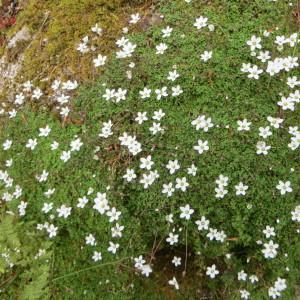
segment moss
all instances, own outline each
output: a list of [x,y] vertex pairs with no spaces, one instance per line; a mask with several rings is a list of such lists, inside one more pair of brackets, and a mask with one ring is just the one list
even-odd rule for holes
[[[64,79],[72,77],[81,82],[93,80],[95,75],[94,70],[91,63],[93,54],[88,54],[82,55],[76,50],[76,46],[84,36],[90,32],[90,28],[97,22],[104,30],[103,36],[96,41],[97,46],[101,49],[101,53],[109,53],[114,46],[114,42],[113,38],[117,37],[121,29],[125,24],[125,16],[136,11],[136,7],[151,1],[145,0],[132,0],[128,1],[120,0],[102,0],[98,1],[90,0],[46,0],[42,1],[38,0],[29,0],[23,11],[19,14],[16,25],[6,33],[8,40],[19,30],[26,24],[34,38],[30,43],[29,47],[16,48],[12,53],[10,61],[16,59],[17,54],[21,53],[25,48],[24,55],[24,60],[21,72],[16,81],[23,82],[26,80],[32,80],[36,83],[46,77],[50,81],[57,77]],[[50,84],[44,83],[45,87]]]

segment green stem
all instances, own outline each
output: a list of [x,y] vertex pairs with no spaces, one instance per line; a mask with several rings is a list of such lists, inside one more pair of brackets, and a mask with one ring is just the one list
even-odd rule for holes
[[99,268],[104,266],[113,265],[120,263],[123,261],[128,259],[132,257],[126,257],[117,261],[105,263],[96,265],[86,268],[73,272],[57,277],[51,280],[54,282],[64,278],[71,277],[76,275],[90,270]]

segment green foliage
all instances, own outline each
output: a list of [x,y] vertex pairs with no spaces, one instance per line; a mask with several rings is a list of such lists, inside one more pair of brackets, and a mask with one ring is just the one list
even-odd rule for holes
[[[160,13],[165,15],[163,24],[129,36],[130,40],[138,44],[137,50],[131,60],[122,61],[111,57],[107,69],[96,82],[81,89],[79,97],[74,101],[72,116],[83,112],[85,116],[84,124],[69,123],[64,127],[51,112],[39,107],[25,109],[13,120],[5,125],[0,137],[0,143],[9,138],[13,139],[12,152],[2,154],[1,163],[13,155],[14,163],[9,174],[23,187],[29,206],[24,221],[17,227],[12,227],[12,220],[4,218],[2,224],[5,238],[0,240],[4,247],[20,247],[22,255],[14,260],[20,274],[6,292],[11,296],[16,292],[24,299],[38,299],[40,291],[51,295],[53,299],[74,299],[83,297],[90,299],[197,299],[204,293],[215,299],[239,299],[239,288],[250,288],[253,299],[268,299],[267,290],[278,276],[288,278],[289,288],[284,294],[284,299],[292,299],[295,284],[299,277],[299,238],[296,233],[296,226],[291,223],[291,212],[299,202],[299,173],[290,170],[299,167],[298,154],[287,148],[289,138],[287,126],[295,126],[299,120],[299,111],[291,112],[277,111],[278,94],[290,92],[284,84],[287,75],[283,74],[280,79],[264,77],[258,81],[250,81],[239,71],[243,62],[252,61],[245,43],[253,33],[259,35],[262,30],[280,28],[279,34],[291,34],[290,24],[286,20],[291,14],[290,7],[285,2],[271,3],[264,1],[212,1],[205,5],[199,0],[189,6],[183,0],[161,2]],[[57,219],[60,232],[53,242],[54,260],[48,290],[44,290],[49,274],[49,262],[35,266],[32,256],[40,246],[36,244],[38,240],[31,236],[32,242],[25,242],[24,224],[31,221],[41,223],[45,221],[45,215],[41,213],[46,187],[38,184],[34,177],[46,168],[50,174],[47,187],[56,187],[54,202],[55,208],[66,202],[74,208],[70,219]],[[175,181],[193,162],[198,168],[198,176],[189,178],[190,188],[186,194],[177,193],[170,199],[161,194],[161,185],[153,185],[146,192],[140,184],[126,184],[122,177],[129,166],[138,170],[139,160],[132,158],[124,148],[120,148],[118,137],[124,132],[135,135],[143,144],[143,156],[151,154],[162,180]],[[84,196],[90,186],[96,191],[107,192],[111,204],[122,211],[122,223],[126,228],[115,260],[106,251],[110,236],[108,221],[100,218],[92,209],[76,210],[77,198]],[[75,8],[72,1],[60,1],[59,16],[64,19],[70,14],[77,16],[74,23],[78,30],[62,27],[60,20],[51,20],[51,40],[46,48],[53,56],[61,45],[61,35],[66,34],[66,43],[74,43],[70,31],[79,39],[87,28],[77,22],[82,9],[96,10],[94,1],[79,2]],[[208,242],[205,233],[198,232],[194,223],[183,222],[179,217],[179,207],[187,203],[193,207],[197,216],[206,215],[211,221],[211,225],[228,233],[228,240],[223,244]],[[161,101],[154,100],[140,101],[138,93],[144,86],[154,89],[169,84],[165,78],[175,64],[180,74],[178,82],[187,94]],[[285,116],[285,126],[274,132],[268,141],[272,147],[269,156],[261,157],[255,153],[258,126],[266,126],[266,116]],[[232,186],[223,201],[214,197],[215,180],[221,173],[229,176],[232,184],[244,181],[251,187],[244,198],[237,198]],[[274,260],[266,261],[256,240],[263,240],[262,230],[269,224],[275,225],[276,239],[280,245],[280,255]],[[148,117],[161,108],[166,114],[163,125],[167,134],[152,136],[149,132],[149,123],[139,127],[134,120],[137,112],[148,111]],[[134,274],[130,257],[143,254],[149,259],[153,254],[154,275],[145,281]],[[85,247],[84,238],[90,231],[96,235],[103,255],[103,263],[96,265],[91,261],[92,249]],[[201,114],[209,115],[215,124],[220,124],[208,133],[197,132],[191,128],[191,121]],[[76,135],[82,138],[84,148],[65,164],[58,158],[62,150],[67,150],[70,142]],[[119,87],[129,89],[127,100],[116,105],[101,98],[106,89]],[[182,228],[179,245],[173,248],[164,242],[172,228],[165,220],[166,214],[174,214],[176,229]],[[40,140],[36,149],[32,152],[24,147],[28,139],[37,135],[39,129],[47,124],[51,127],[51,139]],[[175,28],[168,42],[169,48],[163,56],[155,55],[155,47],[161,40],[161,29],[168,25]],[[194,19],[200,15],[205,15],[216,27],[214,34],[192,30]],[[243,269],[250,274],[256,274],[263,278],[255,287],[237,281],[236,272]],[[283,198],[274,192],[274,187],[281,178],[289,178],[295,190]],[[185,256],[188,251],[187,270],[182,267],[175,271],[165,262],[175,255]],[[192,150],[197,138],[209,139],[211,152],[200,156]],[[114,136],[104,141],[98,137],[102,123],[110,119],[114,125]],[[215,262],[223,273],[220,281],[209,281],[205,275],[206,267]],[[170,176],[164,167],[169,159],[177,159],[182,163],[180,172]],[[246,133],[236,131],[236,120],[249,119],[256,128]],[[181,291],[176,293],[165,284],[175,274],[180,281]],[[203,64],[198,61],[203,50],[214,50],[213,60]],[[136,62],[132,80],[124,80],[129,61]],[[60,143],[60,152],[49,151],[53,139]],[[16,210],[16,203],[7,203],[7,209]],[[87,66],[80,64],[80,68],[90,68],[91,62],[89,56]],[[29,53],[28,62],[35,61]],[[231,260],[225,257],[228,253],[232,254]],[[94,159],[96,146],[98,159]],[[295,48],[295,56],[300,50]]]
[[49,259],[51,258],[50,243],[45,241],[39,236],[33,233],[34,229],[31,223],[24,223],[17,220],[14,216],[2,214],[1,218],[0,229],[1,234],[0,241],[0,272],[1,294],[1,299],[20,299],[24,300],[39,299],[48,299],[49,291],[47,287],[49,283],[48,281],[50,268]]

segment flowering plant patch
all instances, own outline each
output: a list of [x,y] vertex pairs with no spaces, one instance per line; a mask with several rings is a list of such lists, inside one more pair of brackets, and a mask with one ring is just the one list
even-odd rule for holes
[[[73,294],[108,299],[111,292],[118,300],[146,294],[145,299],[168,299],[168,293],[179,299],[198,299],[203,292],[213,299],[291,299],[299,273],[299,224],[300,220],[299,195],[299,152],[300,142],[299,121],[300,81],[297,76],[299,35],[286,25],[283,16],[289,15],[292,6],[282,2],[261,1],[262,4],[219,1],[206,5],[193,1],[175,0],[158,4],[160,23],[141,32],[139,25],[147,16],[137,13],[130,16],[128,24],[116,40],[116,48],[111,55],[104,55],[100,49],[93,49],[93,36],[101,37],[104,28],[97,24],[91,28],[91,33],[74,46],[79,55],[95,52],[89,66],[99,73],[98,81],[79,89],[78,96],[73,96],[80,83],[71,78],[67,80],[58,78],[51,84],[52,92],[49,96],[30,81],[20,85],[15,97],[15,108],[2,112],[9,120],[1,134],[2,153],[0,178],[3,215],[11,215],[31,228],[38,240],[49,242],[46,248],[35,249],[43,256],[50,253],[46,296],[68,297]],[[11,259],[16,248],[5,247],[1,250],[6,272],[14,272],[19,258]],[[257,20],[253,21],[253,14],[258,14]],[[98,273],[96,279],[90,270]],[[64,291],[66,285],[71,291]]]

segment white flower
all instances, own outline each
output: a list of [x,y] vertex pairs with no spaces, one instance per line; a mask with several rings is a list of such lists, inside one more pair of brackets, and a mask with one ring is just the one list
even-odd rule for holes
[[84,143],[82,143],[80,138],[78,138],[76,139],[72,141],[71,141],[70,145],[71,149],[70,151],[72,152],[75,151],[79,151],[83,144]]
[[218,234],[218,233],[217,229],[211,228],[209,228],[209,232],[207,234],[207,238],[208,236],[209,240],[213,240],[217,238]]
[[268,290],[268,294],[270,298],[275,299],[276,299],[281,296],[281,293],[274,287],[270,287]]
[[50,134],[51,130],[49,126],[48,125],[44,128],[39,128],[40,133],[39,134],[40,137],[46,137]]
[[261,38],[259,37],[255,37],[257,36],[253,35],[250,40],[247,41],[247,45],[249,46],[251,51],[254,51],[256,49],[260,49],[262,48],[261,43]]
[[48,189],[45,193],[44,191],[44,195],[48,198],[49,198],[54,194],[55,190],[56,189]]
[[209,129],[210,128],[214,126],[210,117],[206,118],[206,116],[204,115],[199,115],[196,119],[191,122],[192,125],[196,127],[196,130],[203,129],[204,132],[207,132]]
[[259,75],[264,72],[263,71],[263,70],[258,68],[258,66],[254,65],[250,67],[248,71],[249,72],[248,77],[248,78],[252,79],[251,78],[258,80],[256,79],[259,79]]
[[34,150],[37,145],[37,139],[29,139],[26,145],[26,148],[30,148],[28,149]]
[[172,279],[168,281],[169,285],[170,285],[174,286],[177,291],[179,289],[179,285],[175,277],[172,278]]
[[69,115],[70,111],[71,110],[67,107],[62,107],[60,113],[61,116],[63,117],[67,117]]
[[102,260],[102,256],[101,252],[95,251],[94,252],[92,258],[95,262]]
[[257,57],[260,61],[264,63],[265,62],[271,58],[270,53],[269,51],[260,51],[258,56]]
[[236,191],[236,195],[245,195],[247,190],[248,190],[248,186],[243,184],[241,181],[239,184],[235,186]]
[[284,36],[276,36],[274,43],[278,45],[279,46],[283,46],[287,41],[286,37]]
[[219,271],[217,269],[215,264],[214,263],[211,267],[207,267],[206,275],[207,275],[211,278],[213,279],[214,278],[219,274]]
[[272,133],[269,126],[265,126],[267,127],[259,127],[259,136],[264,137],[262,138],[266,138],[272,135]]
[[251,64],[249,63],[245,64],[247,63],[243,63],[242,66],[241,71],[244,73],[248,73],[251,67]]
[[146,87],[142,90],[140,91],[139,92],[139,93],[142,99],[145,99],[150,98],[151,94],[152,91]]
[[[9,118],[11,119],[15,117],[16,117],[17,113],[18,112],[14,109],[10,110],[12,111],[8,111]],[[5,112],[4,111],[3,108],[1,111]]]
[[167,79],[171,81],[175,81],[179,76],[178,72],[176,71],[178,70],[173,70],[175,71],[170,71],[168,76]]
[[182,177],[184,178],[176,178],[176,183],[175,188],[178,189],[179,189],[184,192],[186,191],[187,187],[189,187],[189,183],[187,181],[186,177]]
[[290,47],[294,47],[297,43],[298,42],[299,42],[298,38],[298,34],[297,32],[292,34],[291,34],[289,38],[286,39],[286,43],[289,43]]
[[12,144],[12,141],[10,140],[4,140],[6,141],[2,144],[3,146],[3,150],[5,151],[9,150]]
[[194,209],[191,208],[189,204],[187,204],[183,207],[180,207],[181,215],[180,213],[180,218],[187,220],[189,220],[190,219],[192,214],[194,213]]
[[189,175],[196,176],[197,171],[197,167],[193,164],[187,169]]
[[112,254],[116,254],[118,247],[119,249],[119,245],[118,243],[114,243],[110,241],[109,244],[108,251],[112,253]]
[[17,105],[22,105],[24,103],[25,97],[23,93],[18,94],[16,95],[14,103]]
[[288,193],[292,192],[291,183],[292,182],[288,181],[284,182],[280,180],[277,186],[275,187],[279,190],[281,195],[286,195],[284,194]]
[[19,214],[20,216],[24,216],[26,213],[26,208],[28,204],[27,202],[21,201],[19,205],[18,206]]
[[250,293],[246,290],[240,290],[241,299],[245,299],[246,300],[250,298]]
[[61,82],[62,81],[55,79],[57,80],[54,80],[51,86],[51,88],[55,91],[56,91],[60,88]]
[[196,221],[195,224],[199,227],[197,227],[199,231],[203,230],[207,230],[209,229],[209,225],[210,221],[205,218],[205,216],[202,216],[201,219]]
[[144,185],[144,189],[146,189],[154,183],[154,182],[159,176],[158,172],[156,170],[154,171],[150,171],[150,173],[148,174],[143,174],[142,176],[142,180],[141,178],[140,183]]
[[94,200],[94,204],[93,209],[97,210],[101,215],[105,213],[109,208],[108,201],[106,197],[106,193],[97,193],[97,195],[95,199]]
[[52,151],[56,150],[59,146],[59,143],[55,141],[51,144],[51,149]]
[[178,160],[173,160],[175,161],[169,160],[167,165],[166,166],[167,169],[169,170],[170,174],[174,174],[179,168],[180,170],[180,164],[179,166]]
[[49,174],[46,170],[43,170],[42,174],[41,175],[37,175],[36,178],[38,181],[39,182],[46,182]]
[[171,232],[170,231],[168,238],[167,236],[166,240],[170,245],[174,245],[174,244],[178,243],[179,234],[178,236],[178,234],[174,234]]
[[198,18],[196,18],[196,23],[195,21],[194,26],[198,29],[200,29],[206,27],[207,25],[208,18],[201,16]]
[[141,270],[142,275],[145,275],[146,277],[150,277],[149,276],[152,271],[152,269],[149,264],[144,264],[146,265],[142,265]]
[[292,76],[294,77],[288,77],[287,80],[287,85],[291,88],[293,88],[299,85],[300,85],[300,82],[296,76]]
[[97,58],[93,59],[94,66],[97,67],[104,66],[106,62],[107,58],[106,56],[102,56],[101,54],[98,54]]
[[168,46],[164,43],[160,43],[160,44],[156,46],[156,54],[164,54],[164,53],[168,48]]
[[82,53],[86,53],[90,50],[89,49],[86,43],[82,42],[83,43],[79,43],[77,48],[77,52],[78,51]]
[[165,114],[160,108],[158,111],[154,111],[152,119],[159,121],[165,116]]
[[92,245],[92,246],[96,245],[96,241],[95,237],[91,234],[89,234],[89,235],[85,237],[85,238],[86,245]]
[[163,87],[160,89],[156,89],[155,92],[157,96],[157,100],[161,100],[162,97],[167,97],[168,95],[167,91],[167,87]]
[[115,221],[118,221],[121,214],[121,212],[119,211],[117,211],[115,207],[112,207],[111,210],[106,212],[106,214],[109,218],[109,222],[111,223]]
[[287,288],[286,279],[283,279],[281,278],[279,276],[275,282],[274,286],[276,290],[282,292],[280,291],[284,291]]
[[[174,223],[173,216],[173,214],[170,214],[165,217],[167,218],[165,218],[168,223]],[[300,213],[300,210],[299,211]]]
[[248,131],[250,130],[251,122],[247,122],[249,121],[246,119],[242,120],[238,120],[237,122],[238,126],[237,130],[238,128],[238,131]]
[[209,150],[208,141],[202,141],[200,138],[198,141],[198,145],[197,145],[193,147],[199,154],[203,154],[202,153]]
[[268,116],[267,119],[272,127],[276,128],[277,130],[280,126],[280,125],[283,121],[283,119],[278,118],[274,118],[270,116]]
[[5,161],[5,166],[9,168],[10,167],[13,165],[13,160],[11,159],[9,159]]
[[111,227],[112,237],[122,237],[122,232],[124,228],[124,226],[120,226],[117,222],[114,228],[113,226],[112,229]]
[[65,206],[67,205],[62,205],[61,207],[57,209],[58,215],[58,217],[64,217],[66,219],[71,213],[71,209],[73,208],[69,207]]
[[26,81],[23,85],[23,91],[26,92],[30,92],[33,86],[34,85],[30,82],[32,81]]
[[171,34],[173,30],[174,29],[168,26],[166,28],[162,29],[163,37],[163,38],[170,37]]
[[52,224],[47,227],[47,231],[49,235],[49,238],[55,237],[57,234],[58,227],[56,227]]
[[135,268],[136,268],[141,271],[146,261],[144,259],[142,255],[141,255],[138,257],[134,258],[135,265],[134,263]]
[[175,266],[176,267],[181,265],[181,257],[174,256],[172,260],[172,262]]
[[97,35],[101,35],[102,31],[102,28],[99,27],[97,23],[91,28],[91,31],[97,34]]
[[220,187],[224,187],[228,185],[229,178],[228,177],[221,174],[220,174],[216,181],[216,184]]
[[63,151],[60,157],[60,158],[63,162],[67,162],[71,157],[71,151]]
[[183,93],[183,91],[180,86],[181,85],[177,85],[177,86],[171,88],[172,90],[172,96],[174,97],[178,96]]
[[163,184],[163,188],[162,192],[163,194],[167,194],[167,197],[171,197],[175,190],[174,186],[173,188],[173,183],[171,182],[167,184]]
[[42,95],[43,95],[42,91],[38,88],[37,88],[33,91],[32,98],[35,99],[39,100]]
[[269,237],[275,236],[275,234],[274,227],[266,226],[266,227],[263,231],[264,235],[265,233],[266,238],[271,238]]
[[128,169],[127,168],[126,173],[123,177],[125,179],[129,182],[130,182],[135,179],[136,179],[137,175],[135,173],[134,169]]
[[127,44],[123,46],[122,50],[117,52],[116,55],[116,56],[118,59],[122,59],[130,57],[132,57],[132,55],[134,52],[136,48],[136,45],[132,44],[131,42],[127,42]]
[[151,170],[151,169],[154,164],[154,161],[153,163],[151,155],[148,155],[148,156],[144,158],[140,158],[140,168],[142,169]]
[[279,246],[279,245],[275,243],[271,240],[269,242],[264,244],[264,249],[262,251],[263,253],[265,258],[275,258],[277,255],[277,250],[276,250]]
[[277,102],[277,104],[281,107],[282,107],[283,110],[289,110],[294,111],[295,107],[295,104],[292,98],[288,97],[286,97],[282,96],[280,101]]
[[247,277],[247,273],[243,272],[245,271],[243,270],[239,272],[238,273],[238,280],[241,281],[246,281]]
[[116,90],[114,94],[116,104],[117,103],[118,103],[123,100],[123,101],[127,99],[126,98],[127,90],[125,89],[118,88],[118,90]]
[[108,101],[114,98],[115,97],[115,93],[116,93],[115,89],[106,89],[105,92],[102,97],[107,101]]
[[256,147],[257,151],[256,152],[258,155],[263,154],[263,155],[267,155],[269,150],[271,149],[271,146],[265,145],[267,144],[263,141],[259,141],[258,143],[257,141]]
[[299,222],[300,222],[300,205],[299,205],[294,209],[295,210],[291,212],[292,217],[292,221]]
[[225,231],[219,231],[215,236],[216,241],[219,241],[223,243],[225,240],[227,236],[226,235],[224,232]]
[[113,135],[112,128],[113,125],[111,120],[107,121],[109,122],[103,122],[103,127],[102,125],[101,134],[100,132],[99,137],[107,138],[112,135]]
[[133,14],[130,16],[131,18],[129,22],[131,24],[135,24],[140,20],[140,16],[137,12],[137,14]]
[[81,198],[78,198],[78,200],[77,207],[80,208],[84,208],[85,206],[88,202],[88,200],[86,196],[85,196]]
[[204,51],[203,55],[202,53],[201,56],[201,60],[205,62],[212,58],[212,51]]
[[252,284],[256,283],[257,281],[258,283],[258,277],[256,275],[252,275],[248,277],[250,278],[249,279]]
[[140,269],[141,269],[143,265],[144,265],[146,261],[144,259],[142,255],[138,256],[140,257],[134,258],[135,266],[135,268]]
[[143,122],[148,120],[147,115],[146,117],[147,113],[148,112],[138,112],[137,114],[137,118],[136,116],[135,120],[138,124],[142,124]]
[[154,122],[153,122],[151,127],[149,128],[150,132],[154,135],[158,133],[159,132],[163,132],[163,128],[162,128],[160,123]]

